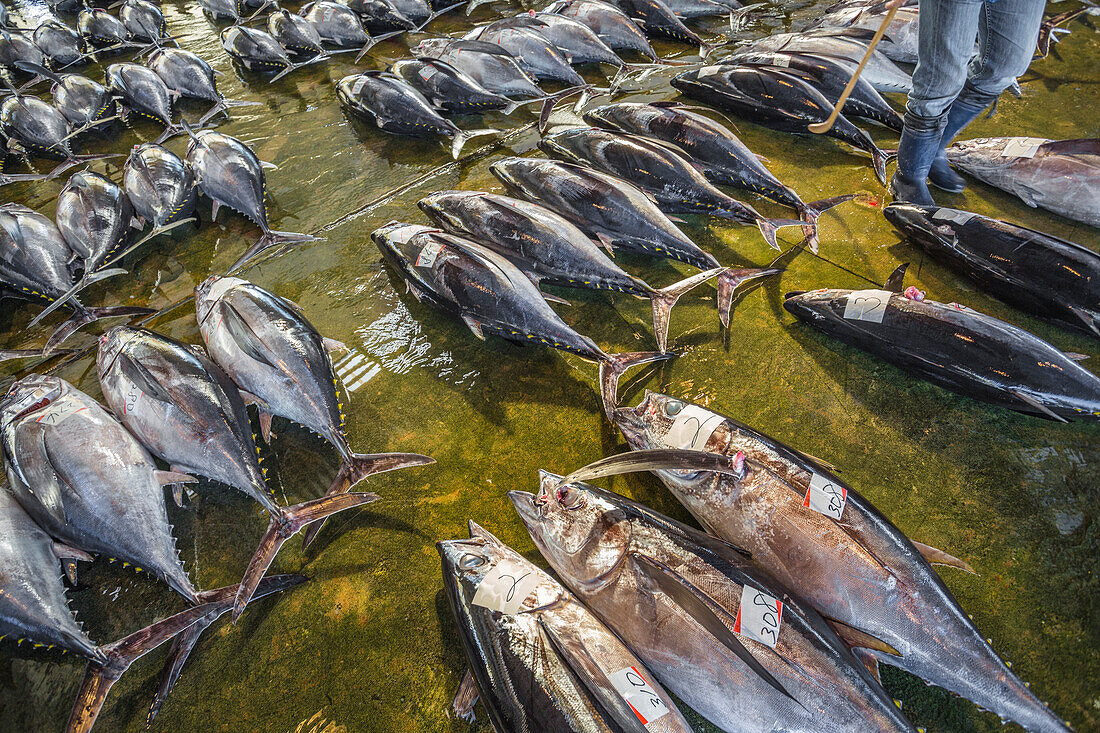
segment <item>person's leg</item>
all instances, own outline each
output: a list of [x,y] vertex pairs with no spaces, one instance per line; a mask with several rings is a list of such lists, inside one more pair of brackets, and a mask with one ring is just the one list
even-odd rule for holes
[[957,99],[952,103],[948,112],[939,152],[930,169],[930,181],[938,187],[955,193],[965,189],[965,180],[951,169],[943,151],[962,130],[995,101],[1014,79],[1026,71],[1033,56],[1045,5],[1044,0],[998,0],[984,3],[978,27],[978,40],[979,52],[970,63],[968,79]]
[[918,61],[913,77],[913,88],[909,95],[904,127],[898,149],[898,167],[890,186],[891,193],[898,199],[928,205],[934,204],[926,184],[929,171],[938,150],[948,108],[960,93],[966,80],[967,64],[972,54],[977,33],[982,0],[920,0]]

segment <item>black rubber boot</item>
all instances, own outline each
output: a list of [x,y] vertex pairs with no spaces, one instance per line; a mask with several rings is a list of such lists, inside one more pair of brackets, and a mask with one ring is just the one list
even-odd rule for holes
[[907,114],[905,118],[905,125],[900,138],[897,157],[897,170],[891,181],[889,189],[895,200],[927,206],[935,206],[927,185],[927,179],[934,158],[939,150],[939,145],[942,134],[942,122],[938,120],[930,121],[916,118],[911,125],[911,115]]
[[965,190],[965,179],[951,168],[944,151],[958,133],[972,122],[989,105],[981,105],[960,96],[950,107],[936,157],[933,161],[929,173],[929,179],[931,183],[942,190],[953,193],[959,193]]

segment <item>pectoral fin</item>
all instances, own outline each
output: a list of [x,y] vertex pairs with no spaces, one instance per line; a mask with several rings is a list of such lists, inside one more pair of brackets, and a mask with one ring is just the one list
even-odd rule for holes
[[480,323],[474,319],[468,316],[462,316],[462,319],[478,339],[485,340],[485,337]]
[[1057,414],[1041,403],[1032,397],[1018,390],[1010,390],[1011,393],[1021,401],[1046,416],[1058,422],[1068,423],[1068,420]]
[[666,566],[651,558],[636,554],[631,554],[638,568],[663,592],[718,641],[740,659],[770,686],[788,698],[798,702],[780,683],[752,654],[741,642],[732,630],[732,626],[735,621],[730,614],[716,604],[687,580]]
[[540,617],[539,624],[543,633],[566,665],[594,698],[598,701],[604,712],[618,723],[624,733],[648,733],[624,699],[616,692],[613,684],[580,639],[569,629],[548,624],[545,617]]
[[223,317],[223,322],[238,347],[248,356],[258,362],[277,368],[267,354],[268,349],[236,309],[228,302],[222,300],[221,309]]
[[197,483],[198,479],[190,474],[174,471],[166,471],[156,470],[153,474],[162,487],[164,486],[173,485],[184,483]]
[[161,385],[158,379],[144,366],[124,353],[119,356],[120,370],[127,379],[138,387],[143,394],[151,397],[162,403],[171,403],[173,400],[171,396]]
[[825,619],[850,649],[862,648],[877,651],[899,657],[903,656],[889,644],[867,633],[831,618]]
[[453,699],[452,708],[457,718],[467,723],[473,723],[476,719],[474,708],[479,698],[480,694],[471,670],[467,669]]
[[919,542],[913,541],[913,544],[920,553],[929,563],[954,567],[976,575],[976,571],[966,562],[936,548],[923,544]]

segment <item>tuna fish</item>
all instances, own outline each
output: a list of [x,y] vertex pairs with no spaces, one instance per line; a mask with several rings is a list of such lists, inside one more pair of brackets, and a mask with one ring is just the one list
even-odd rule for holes
[[[787,33],[777,34],[759,39],[747,46],[747,50],[806,54],[844,60],[854,66],[860,62],[867,50],[868,38],[846,36],[840,33],[825,35]],[[908,93],[912,88],[912,77],[901,69],[877,48],[872,54],[861,76],[880,92],[885,93],[889,92]]]
[[542,472],[538,495],[514,490],[508,495],[538,548],[567,587],[606,624],[617,633],[673,694],[724,731],[804,731],[808,733],[914,730],[891,699],[817,612],[751,562],[747,552],[683,525],[623,497],[580,483],[563,484],[558,476]]
[[737,136],[723,125],[676,102],[620,103],[607,105],[584,112],[584,121],[593,126],[652,138],[676,147],[700,167],[705,177],[713,183],[731,186],[756,193],[796,209],[802,219],[811,225],[803,228],[810,250],[816,253],[818,248],[816,221],[822,212],[852,198],[851,194],[805,204],[795,192],[772,175],[755,154],[744,145]]
[[72,251],[81,259],[85,272],[95,272],[108,262],[129,241],[131,232],[136,224],[133,207],[122,188],[101,174],[87,171],[72,175],[58,196],[56,219],[57,227]]
[[490,533],[470,521],[470,540],[450,540],[437,543],[442,565],[444,584],[476,685],[494,728],[501,733],[516,731],[566,731],[654,733],[690,733],[691,728],[672,701],[637,657],[565,588]]
[[159,145],[146,143],[133,148],[126,162],[123,172],[123,187],[137,214],[154,225],[158,230],[171,224],[191,219],[197,201],[196,184],[192,168],[172,152]]
[[401,59],[390,66],[390,71],[415,89],[435,108],[441,111],[456,114],[467,114],[498,110],[507,116],[524,102],[514,102],[506,97],[488,90],[464,72],[441,60],[424,58],[420,59]]
[[370,36],[356,15],[348,6],[329,0],[318,0],[301,7],[300,14],[313,25],[320,37],[325,41],[339,47],[361,47],[370,40]]
[[[368,476],[385,471],[434,462],[430,457],[410,453],[358,454],[351,450],[345,432],[345,407],[329,352],[346,347],[320,335],[296,305],[246,281],[235,278],[212,276],[195,289],[196,312],[202,337],[209,354],[258,407],[263,438],[269,441],[272,415],[276,414],[303,425],[316,432],[337,449],[341,458],[341,466],[327,496],[344,493]],[[324,524],[324,518],[306,528],[303,544],[307,546]]]
[[34,45],[38,47],[52,68],[60,69],[79,62],[85,60],[83,40],[79,34],[71,28],[60,21],[55,19],[48,19],[39,24],[35,29],[32,37]]
[[9,69],[18,69],[21,64],[33,64],[39,66],[45,66],[49,63],[42,50],[36,45],[31,36],[24,32],[0,28],[0,66]]
[[71,149],[69,139],[75,134],[63,115],[52,106],[34,96],[16,94],[6,97],[0,105],[0,131],[8,140],[8,148],[13,149],[12,143],[29,154],[63,160],[50,174],[49,178],[55,177],[72,166],[88,161],[113,157],[109,155],[77,155]]
[[223,29],[220,34],[221,44],[225,52],[247,69],[259,72],[278,72],[270,79],[271,83],[297,69],[324,59],[324,56],[319,55],[301,62],[292,62],[284,49],[274,37],[264,31],[244,26],[234,25]]
[[[659,351],[666,351],[669,314],[679,297],[695,286],[725,271],[718,269],[706,271],[659,290],[620,269],[581,230],[564,218],[541,206],[521,200],[489,193],[464,191],[447,191],[435,193],[419,201],[418,206],[437,224],[450,233],[468,238],[489,248],[507,258],[538,285],[542,283],[566,287],[612,290],[651,299],[654,331]],[[557,299],[543,294],[549,300]]]
[[494,22],[494,25],[523,28],[536,32],[552,43],[571,64],[605,63],[620,68],[625,67],[625,62],[591,29],[583,23],[571,17],[546,12],[536,13],[532,11],[527,14],[521,14],[511,18],[504,18]]
[[1100,255],[1088,248],[1054,236],[970,212],[955,209],[894,203],[884,209],[884,215],[904,236],[937,259],[962,272],[989,293],[1026,311],[1100,337]]
[[[908,539],[900,530],[822,463],[736,421],[693,404],[664,395],[648,393],[638,408],[615,408],[614,420],[635,452],[605,460],[577,474],[586,478],[636,470],[652,470],[709,533],[747,550],[756,562],[819,611],[877,676],[878,663],[897,666],[976,702],[982,707],[1035,731],[1068,730],[1002,662],[932,568],[932,562],[974,572],[966,563],[942,551]],[[716,463],[722,464],[718,472],[706,469]]]
[[[913,288],[906,297],[886,290],[862,290],[830,289],[787,293],[784,308],[817,329],[844,342],[878,356],[903,369],[946,388],[1007,408],[1064,422],[1070,419],[1100,420],[1100,378],[1078,365],[1074,359],[1028,331],[956,303],[945,304],[923,299],[923,294]],[[902,267],[887,284],[900,290]]]
[[77,20],[77,30],[88,46],[98,49],[113,50],[136,46],[129,41],[131,37],[129,32],[120,20],[102,8],[86,7],[79,14]]
[[232,605],[234,621],[238,618],[273,559],[286,540],[312,521],[379,498],[374,494],[350,493],[308,501],[289,507],[278,506],[267,489],[243,398],[228,376],[204,354],[190,346],[144,329],[117,327],[102,336],[97,357],[97,373],[106,402],[122,423],[153,453],[169,463],[176,472],[212,478],[254,498],[271,514],[269,525],[243,577]]
[[637,19],[648,35],[656,35],[692,45],[700,49],[700,55],[706,56],[708,45],[695,32],[686,27],[677,15],[663,0],[614,0],[614,4],[630,17]]
[[579,86],[585,83],[584,78],[571,68],[570,63],[552,43],[544,37],[532,30],[494,23],[477,27],[463,37],[495,44],[511,53],[522,69],[537,79],[557,81],[573,86]]
[[[491,172],[499,178],[510,193],[539,203],[570,221],[609,249],[621,248],[625,251],[678,260],[704,271],[723,267],[712,255],[702,250],[668,219],[645,193],[626,181],[579,165],[529,158],[505,158],[490,165]],[[718,311],[723,326],[729,326],[729,315],[735,288],[742,282],[737,271],[726,271],[718,276]],[[775,271],[749,270],[744,273],[771,274]]]
[[431,103],[412,86],[392,72],[370,70],[358,74],[346,76],[337,83],[337,96],[343,106],[360,118],[372,119],[381,130],[394,134],[418,137],[436,135],[451,138],[451,155],[457,161],[466,142],[474,137],[500,133],[496,129],[464,131],[435,111]]
[[172,121],[173,113],[173,95],[163,80],[153,69],[135,63],[119,63],[108,66],[106,70],[106,88],[122,105],[121,114],[125,117],[130,112],[134,112],[141,116],[166,126],[163,132],[154,143],[158,144],[175,135],[182,134],[183,129]]
[[159,42],[167,38],[167,24],[163,14],[158,6],[146,0],[123,0],[118,11],[120,21],[129,33],[132,38],[142,41]]
[[947,156],[952,165],[982,181],[1013,194],[1032,207],[1040,207],[1094,227],[1100,227],[1100,138],[1056,141],[1039,138],[1007,137],[1003,138],[985,138],[956,142],[947,149]]
[[521,69],[512,54],[495,44],[466,39],[432,38],[420,42],[412,51],[417,56],[439,59],[466,73],[483,87],[495,93],[511,98],[540,98],[545,96],[532,77]]
[[116,102],[111,93],[102,85],[86,77],[76,74],[67,74],[58,78],[53,85],[51,91],[54,106],[73,128],[89,128],[98,127],[116,119]]
[[796,220],[769,220],[751,207],[732,198],[716,188],[677,150],[662,145],[647,138],[593,128],[573,128],[543,137],[538,146],[547,154],[567,161],[589,165],[605,173],[627,180],[651,194],[666,213],[704,213],[732,220],[742,224],[755,224],[768,244],[775,249],[780,249],[776,239],[777,228],[800,225]]
[[215,78],[216,71],[204,60],[192,52],[176,48],[158,48],[148,59],[147,64],[161,79],[169,90],[179,96],[213,102],[214,106],[199,119],[199,127],[219,113],[233,107],[256,105],[260,102],[226,100],[217,89]]
[[490,334],[519,343],[539,343],[574,354],[591,361],[607,363],[606,377],[615,381],[629,365],[669,357],[661,354],[607,354],[588,337],[577,333],[552,310],[530,279],[507,259],[479,244],[429,227],[391,222],[371,234],[385,258],[401,275],[415,298],[461,319],[478,339]]
[[[687,95],[773,129],[796,133],[807,133],[810,124],[824,121],[833,110],[833,104],[812,86],[802,79],[777,68],[742,66],[709,66],[683,73],[672,80],[672,85]],[[853,124],[841,113],[826,135],[842,141],[871,155],[876,176],[886,185],[885,166],[888,157],[864,131]]]
[[600,0],[557,0],[546,7],[544,12],[561,15],[577,21],[592,31],[609,47],[617,51],[635,51],[652,60],[658,60],[657,55],[644,34],[628,15],[614,5]]
[[199,187],[213,202],[212,219],[216,219],[219,207],[223,205],[243,215],[262,229],[263,236],[242,255],[231,269],[235,269],[265,250],[278,245],[290,246],[317,240],[314,236],[300,233],[277,231],[270,228],[267,215],[265,166],[274,168],[273,164],[261,162],[249,146],[236,138],[213,131],[192,132],[188,129],[191,138],[186,154],[186,161],[194,172]]
[[141,315],[151,313],[151,309],[126,306],[86,307],[75,298],[78,292],[94,282],[125,272],[119,269],[109,269],[87,274],[76,283],[71,265],[78,256],[69,246],[54,223],[45,216],[17,204],[0,205],[0,252],[0,281],[22,298],[45,302],[51,306],[30,322],[34,325],[56,308],[66,304],[74,313],[51,334],[42,353],[49,353],[78,329],[97,320],[110,317]]

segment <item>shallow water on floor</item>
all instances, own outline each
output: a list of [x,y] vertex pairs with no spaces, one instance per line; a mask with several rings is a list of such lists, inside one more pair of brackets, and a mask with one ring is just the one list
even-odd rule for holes
[[[593,365],[558,353],[473,337],[464,325],[418,303],[383,263],[368,234],[392,218],[423,222],[414,202],[425,193],[450,188],[501,191],[486,165],[500,156],[531,153],[537,140],[531,111],[464,119],[460,126],[505,128],[510,133],[454,164],[440,142],[391,137],[344,115],[332,84],[356,68],[347,55],[297,71],[274,84],[231,63],[195,1],[163,4],[172,35],[224,73],[217,83],[226,97],[263,102],[238,109],[218,128],[251,144],[262,159],[279,165],[267,175],[273,228],[321,234],[326,240],[258,264],[244,276],[300,304],[318,329],[352,349],[336,363],[350,393],[349,438],[358,451],[414,451],[432,455],[439,463],[370,480],[382,501],[332,520],[306,554],[295,539],[282,551],[273,569],[305,573],[313,580],[282,598],[254,603],[236,626],[223,621],[206,634],[154,726],[163,731],[224,730],[318,733],[350,731],[467,731],[471,726],[448,717],[447,708],[465,665],[440,578],[435,541],[464,535],[471,517],[537,562],[542,562],[504,495],[510,489],[533,490],[539,467],[562,473],[624,447],[600,412]],[[1100,356],[1096,341],[1031,318],[985,295],[898,238],[879,213],[884,192],[865,158],[830,140],[801,138],[738,122],[741,138],[807,201],[855,191],[868,197],[821,217],[821,256],[799,251],[782,273],[739,299],[729,333],[720,331],[710,292],[694,291],[673,312],[670,340],[680,358],[631,380],[622,399],[637,401],[644,387],[696,400],[840,467],[846,479],[912,538],[944,549],[974,565],[977,576],[945,568],[944,580],[994,646],[1036,692],[1080,731],[1100,729],[1100,529],[1096,506],[1100,434],[1095,426],[1055,424],[987,406],[939,389],[812,331],[781,309],[782,294],[789,290],[879,285],[901,261],[913,262],[908,280],[939,301],[958,301],[1028,328],[1067,351]],[[199,342],[190,294],[210,272],[223,272],[259,234],[243,217],[223,211],[213,224],[206,201],[200,228],[163,238],[127,260],[130,272],[89,291],[87,304],[142,304],[166,310],[149,325],[176,338]],[[995,117],[975,122],[971,136],[1097,137],[1100,102],[1100,36],[1078,22],[1053,57],[1036,63],[1023,80],[1024,98],[1004,97]],[[187,509],[170,508],[182,557],[196,585],[209,589],[238,581],[266,522],[258,506],[243,496],[204,482]],[[0,730],[62,730],[82,671],[77,660],[0,644]],[[148,578],[102,560],[84,567],[72,603],[93,639],[109,641],[184,607],[181,599]],[[268,466],[280,501],[299,501],[322,494],[337,466],[334,452],[307,431],[277,420]],[[561,316],[610,352],[653,348],[647,302],[576,291]],[[884,682],[915,723],[931,731],[999,731],[997,718],[902,673],[885,670]],[[977,182],[963,196],[940,196],[942,203],[1010,220],[1099,248],[1100,232],[1034,209]],[[158,650],[133,666],[109,697],[98,729],[141,732],[164,652]],[[766,265],[775,255],[753,229],[693,216],[684,229],[726,265]],[[679,519],[693,521],[655,479],[645,474],[602,483]],[[765,35],[811,18],[825,3],[770,6],[742,35]],[[8,187],[0,195],[52,215],[61,180]],[[160,133],[155,124],[138,122],[84,148],[122,153]],[[432,29],[449,33],[521,8],[501,1],[436,21]],[[620,255],[621,264],[657,286],[672,283],[691,269]],[[90,351],[61,366],[59,373],[93,395],[99,395]],[[2,332],[18,334],[39,309],[8,300],[0,313]],[[380,68],[406,54],[408,39],[398,38],[375,47],[360,67]],[[650,76],[634,99],[672,99],[667,73]],[[7,341],[4,346],[41,345],[56,319]],[[70,346],[92,349],[95,327],[72,337]],[[95,166],[118,180],[122,158]],[[661,54],[690,55],[691,48],[661,43]],[[752,201],[771,216],[790,216],[778,205]],[[880,145],[894,148],[897,139],[875,128]],[[194,120],[204,107],[184,103],[182,113]],[[186,140],[177,137],[167,145],[182,154]]]

